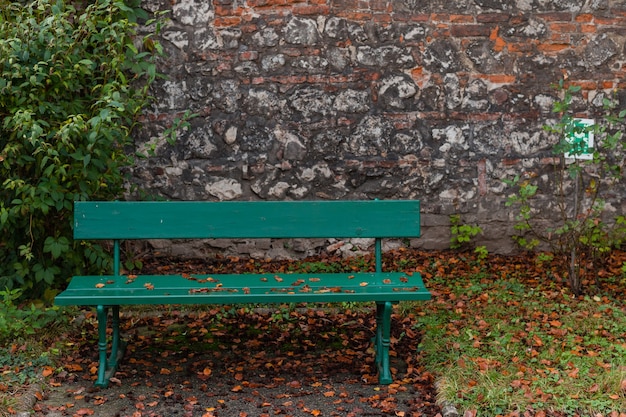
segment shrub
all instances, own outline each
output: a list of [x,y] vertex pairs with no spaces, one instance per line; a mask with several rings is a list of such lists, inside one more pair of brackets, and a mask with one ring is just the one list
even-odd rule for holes
[[[518,208],[516,230],[520,233],[513,238],[522,248],[533,249],[543,243],[548,245],[555,255],[567,260],[569,287],[576,295],[582,292],[584,269],[613,248],[620,246],[626,237],[626,219],[622,216],[611,218],[602,193],[621,180],[625,145],[622,132],[626,110],[616,112],[615,103],[608,99],[604,99],[605,113],[602,120],[592,126],[586,126],[578,122],[571,107],[574,97],[581,89],[576,86],[566,86],[563,79],[557,87],[563,98],[555,103],[553,111],[561,117],[554,125],[544,125],[545,130],[558,137],[559,141],[553,148],[553,153],[558,162],[544,187],[547,195],[552,195],[551,207],[555,209],[554,213],[542,213],[536,204],[540,183],[540,177],[534,174],[518,175],[504,182],[516,190],[508,199],[507,204]],[[582,154],[588,152],[577,138],[593,132],[596,145],[589,159],[581,158]]]
[[[41,297],[47,288],[62,286],[71,275],[79,270],[100,270],[110,262],[101,247],[72,241],[72,202],[78,200],[119,198],[123,190],[125,168],[133,163],[131,131],[141,110],[149,102],[148,87],[156,77],[155,60],[160,52],[159,44],[146,37],[140,50],[137,46],[137,20],[149,17],[138,6],[139,1],[103,0],[95,2],[66,4],[61,0],[36,0],[26,5],[0,0],[0,173],[0,234],[4,237],[0,243],[0,288],[22,288],[27,297]],[[73,4],[89,4],[78,9]]]

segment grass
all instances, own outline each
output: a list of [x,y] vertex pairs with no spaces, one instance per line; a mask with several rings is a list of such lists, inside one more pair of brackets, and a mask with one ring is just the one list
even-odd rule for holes
[[456,404],[462,413],[476,412],[480,415],[521,415],[525,412],[547,411],[566,416],[594,416],[626,411],[626,311],[622,297],[616,297],[613,291],[584,297],[573,297],[566,288],[550,280],[535,279],[537,271],[532,270],[498,276],[497,272],[484,267],[465,274],[439,275],[429,280],[427,286],[435,292],[434,301],[415,306],[421,316],[416,325],[424,334],[421,347],[426,369],[438,376],[439,401]]

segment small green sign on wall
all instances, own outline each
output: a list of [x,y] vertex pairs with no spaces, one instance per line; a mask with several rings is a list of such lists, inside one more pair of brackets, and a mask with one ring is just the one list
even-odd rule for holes
[[566,140],[572,145],[570,152],[565,153],[565,157],[568,159],[589,160],[593,159],[594,137],[594,133],[590,126],[595,125],[595,119],[587,119],[581,118],[579,119],[574,119],[572,123],[573,124],[573,128]]

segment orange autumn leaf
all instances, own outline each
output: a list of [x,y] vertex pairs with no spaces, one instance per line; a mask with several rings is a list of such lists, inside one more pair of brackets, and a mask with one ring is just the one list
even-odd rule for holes
[[44,377],[48,377],[53,374],[54,371],[52,367],[48,366],[44,367],[42,374]]
[[68,371],[73,372],[78,372],[83,371],[83,367],[79,364],[68,364],[64,366]]

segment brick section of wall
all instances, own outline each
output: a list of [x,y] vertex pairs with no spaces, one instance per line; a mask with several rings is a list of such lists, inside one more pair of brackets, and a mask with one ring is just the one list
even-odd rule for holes
[[[428,247],[447,247],[444,222],[450,214],[462,213],[466,222],[477,222],[486,231],[482,238],[490,250],[509,251],[514,247],[507,235],[512,233],[513,216],[504,205],[508,191],[501,180],[525,171],[548,176],[552,169],[551,148],[558,139],[547,134],[541,126],[557,118],[550,110],[558,95],[550,86],[566,76],[569,83],[582,86],[584,102],[576,103],[579,116],[600,117],[603,99],[624,99],[625,74],[626,6],[612,2],[594,2],[594,6],[573,6],[565,1],[523,2],[505,1],[323,0],[143,0],[147,10],[171,10],[171,19],[160,38],[168,54],[159,69],[167,75],[154,90],[156,101],[138,135],[138,145],[157,140],[157,155],[144,161],[133,171],[137,182],[156,193],[174,199],[216,199],[421,198],[425,215],[430,218],[422,244]],[[186,109],[199,114],[173,147],[157,138]],[[622,202],[615,198],[612,205],[623,212]],[[621,188],[613,195],[624,195]]]

